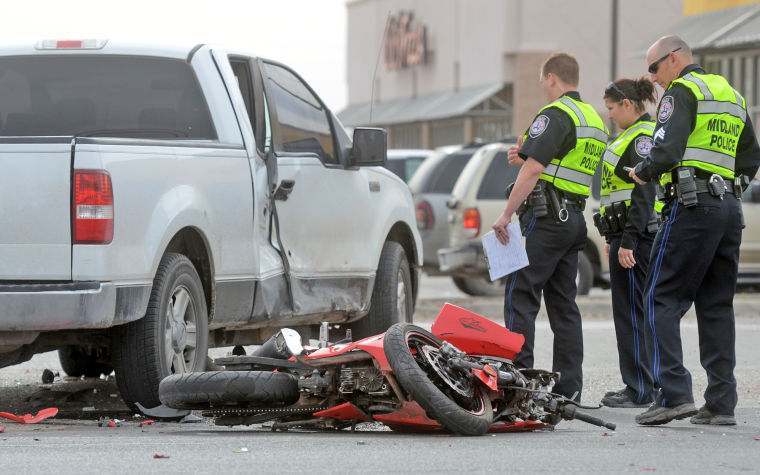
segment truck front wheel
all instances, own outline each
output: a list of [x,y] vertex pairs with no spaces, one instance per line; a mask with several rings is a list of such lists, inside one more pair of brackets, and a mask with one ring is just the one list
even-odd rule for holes
[[374,285],[369,312],[359,321],[351,324],[353,341],[385,332],[393,323],[411,323],[414,309],[414,295],[411,283],[411,272],[404,249],[399,243],[392,241],[386,241],[382,250]]
[[160,381],[168,375],[204,370],[208,345],[208,313],[201,281],[191,261],[182,254],[167,253],[162,259],[155,277],[146,315],[142,319],[114,328],[112,349],[117,382],[124,401],[133,409],[138,401],[143,407],[152,408],[160,405],[158,390]]

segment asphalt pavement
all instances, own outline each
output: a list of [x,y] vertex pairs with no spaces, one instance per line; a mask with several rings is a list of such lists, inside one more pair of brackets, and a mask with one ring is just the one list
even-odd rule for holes
[[[736,427],[695,426],[684,420],[657,427],[637,426],[632,419],[641,409],[597,409],[593,414],[618,425],[616,432],[575,421],[562,421],[554,431],[489,435],[471,438],[446,435],[396,434],[377,424],[361,424],[356,432],[271,432],[267,425],[216,427],[210,419],[195,423],[157,422],[150,425],[139,425],[146,420],[129,414],[118,396],[113,378],[67,381],[59,376],[51,385],[40,382],[44,369],[61,372],[56,353],[40,354],[24,364],[0,369],[0,411],[33,412],[46,405],[66,407],[66,414],[34,425],[23,425],[0,419],[5,430],[0,435],[0,473],[302,473],[441,473],[540,472],[579,473],[598,472],[723,473],[756,472],[760,462],[760,344],[760,294],[737,295],[737,378],[740,390]],[[589,296],[578,299],[584,319],[584,404],[596,404],[606,390],[621,388],[614,331],[608,309],[610,292],[596,289]],[[429,326],[443,303],[448,301],[501,322],[502,298],[469,298],[454,288],[446,278],[424,278],[414,319],[422,326]],[[685,364],[692,372],[696,405],[701,405],[706,379],[699,363],[696,320],[688,313],[681,324]],[[537,319],[536,367],[551,368],[551,331],[544,315]],[[98,417],[122,418],[119,427],[99,427]],[[226,354],[230,348],[212,349],[214,357]]]

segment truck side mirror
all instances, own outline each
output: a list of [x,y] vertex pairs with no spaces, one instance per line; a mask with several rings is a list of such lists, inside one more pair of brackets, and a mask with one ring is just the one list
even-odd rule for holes
[[353,143],[348,162],[348,166],[382,166],[386,163],[387,153],[387,134],[385,130],[377,128],[355,128],[353,134]]

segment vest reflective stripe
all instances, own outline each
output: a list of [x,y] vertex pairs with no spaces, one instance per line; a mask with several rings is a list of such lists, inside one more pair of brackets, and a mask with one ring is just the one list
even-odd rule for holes
[[563,157],[554,158],[541,174],[540,179],[552,184],[557,188],[563,191],[588,197],[590,193],[590,188],[596,168],[606,147],[607,131],[603,121],[590,105],[573,99],[567,96],[562,96],[557,100],[541,109],[541,111],[551,107],[557,108],[567,114],[575,125],[576,145]]
[[588,125],[586,121],[585,117],[581,111],[573,101],[569,98],[565,96],[562,96],[559,101],[567,107],[571,109],[575,114],[581,127],[587,127]]
[[600,202],[601,206],[607,206],[612,203],[623,201],[630,201],[632,196],[633,188],[629,188],[631,189],[618,190],[610,192],[609,195],[605,195],[600,197]]
[[722,153],[698,148],[687,148],[683,157],[683,161],[698,161],[731,170],[735,170],[735,158]]
[[[734,178],[736,147],[747,120],[746,101],[722,76],[692,72],[673,81],[669,88],[677,84],[684,86],[693,94],[697,101],[695,126],[688,138],[684,157],[673,167],[692,166],[708,173],[716,173],[729,180]],[[664,173],[660,178],[660,183],[664,185],[672,181],[672,173]]]
[[593,127],[576,127],[576,134],[577,138],[586,138],[593,139],[597,140],[601,142],[606,142],[608,138],[608,134],[601,130]]
[[712,101],[700,101],[697,106],[697,114],[728,114],[734,117],[741,119],[742,121],[746,121],[747,114],[746,110],[737,104],[724,102]]
[[[624,202],[626,206],[630,206],[632,194],[635,184],[626,182],[615,174],[615,170],[622,155],[634,140],[641,136],[647,136],[652,137],[654,130],[654,121],[640,121],[631,125],[609,144],[603,157],[602,170],[602,186],[600,200],[600,211],[602,215],[606,215],[606,208],[614,203]],[[662,203],[655,202],[654,211],[662,210]]]
[[541,175],[550,175],[554,177],[580,184],[590,187],[593,181],[593,175],[589,175],[585,173],[570,169],[554,164],[550,164],[545,169]]

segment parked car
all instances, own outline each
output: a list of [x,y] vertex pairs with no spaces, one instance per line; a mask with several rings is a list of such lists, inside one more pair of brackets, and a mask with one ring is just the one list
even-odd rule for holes
[[435,154],[428,158],[422,163],[409,184],[415,203],[417,225],[423,244],[423,270],[430,275],[436,275],[438,271],[437,250],[448,246],[448,225],[447,221],[448,211],[446,204],[456,181],[464,167],[478,148],[484,144],[480,142],[475,142],[462,146],[449,146],[438,149]]
[[752,286],[756,288],[760,285],[760,180],[756,177],[751,180],[750,185],[743,194],[742,199],[742,206],[744,215],[745,227],[742,234],[742,242],[740,247],[739,270],[739,274],[738,283],[743,286]]
[[432,150],[424,149],[389,149],[387,155],[387,159],[385,167],[393,172],[403,180],[408,183],[424,160],[436,153]]
[[421,242],[415,221],[413,200],[406,184],[386,168],[386,134],[381,129],[354,129],[353,140],[307,83],[285,65],[241,52],[202,45],[172,46],[119,44],[101,40],[51,41],[0,50],[0,368],[27,360],[36,353],[59,349],[66,369],[84,374],[114,369],[122,396],[129,405],[158,406],[158,384],[168,374],[204,370],[209,346],[261,344],[281,327],[292,326],[307,334],[322,321],[351,324],[355,338],[380,333],[397,321],[411,321],[418,284],[417,267],[422,264]]
[[[491,230],[491,226],[503,211],[506,203],[505,193],[507,186],[515,181],[520,168],[509,164],[507,157],[509,148],[515,141],[488,144],[479,148],[465,167],[458,178],[447,203],[448,207],[449,246],[438,250],[439,272],[451,275],[458,288],[471,295],[503,295],[505,278],[491,283],[481,243],[482,236]],[[594,282],[603,283],[603,274],[608,267],[603,262],[604,241],[593,226],[592,210],[599,207],[598,199],[589,197],[585,213],[589,228],[586,248],[579,256],[579,265],[577,282],[579,295],[587,295]]]

